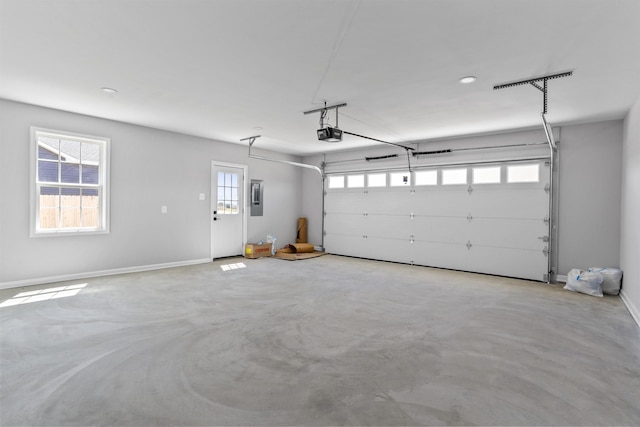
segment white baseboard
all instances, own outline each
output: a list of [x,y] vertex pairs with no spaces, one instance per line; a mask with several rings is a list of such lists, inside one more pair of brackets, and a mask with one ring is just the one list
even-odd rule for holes
[[567,275],[556,275],[555,278],[556,282],[561,283],[566,283],[567,281]]
[[200,259],[183,261],[149,265],[129,267],[89,272],[76,273],[56,276],[43,277],[14,281],[4,282],[0,282],[0,289],[7,289],[42,284],[81,279],[122,274],[155,270],[200,264],[211,262],[211,259],[207,258],[205,259]]
[[638,326],[640,327],[640,309],[633,304],[624,291],[624,289],[622,289],[619,295],[625,305]]

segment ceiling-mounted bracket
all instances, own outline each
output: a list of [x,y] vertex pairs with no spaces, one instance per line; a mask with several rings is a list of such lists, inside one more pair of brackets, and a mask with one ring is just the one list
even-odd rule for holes
[[327,111],[329,110],[347,106],[347,103],[343,103],[337,104],[330,106],[326,106],[326,101],[324,107],[306,111],[303,112],[304,115],[312,114],[313,113]]
[[567,71],[527,79],[494,85],[493,90],[529,84],[543,92],[543,109],[542,114],[547,114],[548,98],[548,86],[547,84],[548,80],[571,76],[573,74],[573,70]]
[[251,148],[257,137],[258,138],[262,136],[260,135],[257,135],[249,137],[245,138],[239,140],[241,141],[245,141],[248,140],[249,142],[249,147]]

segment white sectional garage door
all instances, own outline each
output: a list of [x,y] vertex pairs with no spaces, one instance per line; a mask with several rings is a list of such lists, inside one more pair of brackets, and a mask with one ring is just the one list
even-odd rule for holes
[[409,172],[368,172],[330,175],[327,180],[325,203],[325,248],[329,253],[375,259],[544,281],[548,272],[549,163],[541,160],[492,164],[437,167]]

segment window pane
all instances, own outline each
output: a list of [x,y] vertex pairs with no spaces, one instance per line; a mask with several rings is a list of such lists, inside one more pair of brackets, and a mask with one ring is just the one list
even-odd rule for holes
[[76,188],[62,188],[61,191],[61,228],[76,228],[80,227],[80,208],[81,204],[80,189]]
[[56,152],[51,151],[48,147],[39,146],[38,149],[38,158],[41,159],[54,160],[58,161],[58,156]]
[[99,226],[99,191],[96,189],[83,189],[82,192],[81,204],[82,214],[82,227],[88,227],[95,228]]
[[99,156],[100,152],[98,144],[88,143],[81,143],[81,155],[80,159],[81,163],[86,164],[93,164],[95,165],[99,163]]
[[479,167],[473,168],[473,184],[500,183],[500,178],[501,168],[499,165],[494,167]]
[[368,184],[367,182],[368,187],[385,187],[386,185],[386,174],[384,173],[381,173],[377,174],[369,174],[367,178]]
[[59,187],[41,187],[39,199],[40,208],[39,221],[41,229],[51,229],[58,228],[59,220]]
[[467,169],[466,168],[462,169],[442,169],[442,184],[444,185],[467,184]]
[[40,187],[40,195],[43,196],[45,195],[50,196],[58,196],[60,191],[59,187],[48,187],[42,186],[44,187]]
[[59,163],[55,162],[39,160],[38,163],[38,173],[37,180],[40,182],[47,182],[58,183],[58,171]]
[[231,186],[237,188],[238,186],[238,174],[232,174],[232,177]]
[[530,164],[528,165],[512,165],[508,166],[507,171],[507,182],[512,183],[539,182],[539,164]]
[[82,206],[82,227],[86,227],[93,228],[99,227],[99,210],[95,207],[88,207]]
[[231,187],[232,181],[232,179],[231,174],[226,173],[224,174],[225,178],[224,185],[227,187]]
[[347,178],[347,187],[350,188],[363,188],[364,186],[364,175],[349,175]]
[[99,184],[99,167],[91,165],[86,165],[82,164],[82,183],[87,184]]
[[397,172],[395,173],[391,173],[389,174],[390,178],[390,186],[399,186],[410,185],[410,176],[409,172]]
[[38,159],[49,159],[58,160],[59,140],[55,138],[44,137],[40,136],[37,138],[38,144]]
[[236,188],[232,188],[231,191],[231,200],[236,201],[238,201],[238,189]]
[[80,147],[81,143],[77,141],[70,140],[66,140],[62,139],[60,142],[60,154],[61,160],[71,162],[79,163],[80,159]]
[[329,176],[329,188],[344,188],[344,176]]
[[61,163],[61,183],[80,183],[80,178],[79,174],[80,172],[79,164],[65,163]]
[[428,185],[437,185],[437,170],[426,170],[422,171],[415,171],[415,186]]

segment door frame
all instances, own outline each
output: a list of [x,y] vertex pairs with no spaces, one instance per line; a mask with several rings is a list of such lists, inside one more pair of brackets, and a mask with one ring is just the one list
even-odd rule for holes
[[239,205],[243,208],[241,209],[242,219],[242,242],[241,247],[243,248],[247,241],[248,212],[247,199],[247,193],[248,165],[227,162],[212,160],[211,163],[211,170],[209,182],[210,192],[209,191],[210,203],[209,217],[210,227],[209,233],[210,245],[210,259],[214,260],[213,241],[213,212],[217,206],[217,196],[214,196],[214,191],[217,195],[217,189],[212,188],[212,184],[216,167],[229,167],[243,170],[243,183],[242,200],[239,200]]

